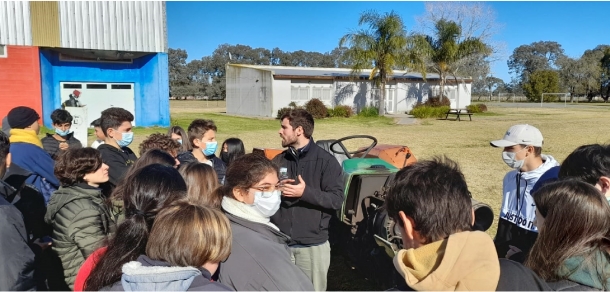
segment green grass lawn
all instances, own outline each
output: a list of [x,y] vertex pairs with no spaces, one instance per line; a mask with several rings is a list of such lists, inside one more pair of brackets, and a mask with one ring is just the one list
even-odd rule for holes
[[[381,144],[406,145],[412,150],[416,158],[420,160],[440,155],[445,155],[459,163],[474,198],[491,206],[497,219],[502,197],[502,178],[510,170],[501,159],[501,149],[491,147],[488,141],[500,139],[511,125],[525,123],[533,125],[540,129],[544,137],[543,153],[552,155],[560,162],[578,146],[593,143],[610,143],[610,135],[607,130],[608,104],[590,103],[597,106],[575,106],[556,108],[513,108],[496,106],[492,103],[487,103],[489,112],[472,115],[472,121],[463,120],[460,122],[435,119],[423,119],[412,125],[397,125],[393,119],[384,117],[370,118],[355,117],[349,118],[332,118],[315,121],[314,140],[334,139],[357,134],[375,136]],[[200,101],[170,101],[172,121],[186,129],[191,121],[198,118],[214,120],[218,127],[217,138],[219,143],[230,137],[237,137],[243,140],[248,153],[255,147],[281,148],[278,132],[280,128],[280,120],[239,117],[226,115],[223,101],[219,103]],[[334,250],[329,278],[329,290],[378,290],[366,277],[353,270],[348,260],[344,258]],[[134,142],[131,147],[136,153],[140,142],[150,134],[156,132],[167,133],[167,128],[148,128],[136,127]],[[345,144],[351,150],[366,145],[370,142],[361,140]],[[497,222],[486,232],[491,236],[495,235]],[[90,130],[89,143],[95,138]]]

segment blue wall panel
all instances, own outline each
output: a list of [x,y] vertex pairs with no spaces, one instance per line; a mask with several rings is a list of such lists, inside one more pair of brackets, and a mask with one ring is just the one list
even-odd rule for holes
[[55,52],[41,49],[40,54],[43,107],[43,120],[46,127],[53,127],[49,117],[53,110],[61,107],[60,82],[125,82],[134,83],[135,105],[135,121],[137,126],[169,126],[170,121],[169,114],[168,58],[166,53],[157,53],[144,56],[134,60],[132,64],[65,62],[59,60],[59,54]]

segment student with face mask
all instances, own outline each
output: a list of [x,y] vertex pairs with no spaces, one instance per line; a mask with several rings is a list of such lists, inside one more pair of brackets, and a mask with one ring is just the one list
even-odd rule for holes
[[220,264],[219,282],[238,291],[310,291],[314,288],[310,279],[291,260],[291,252],[287,244],[291,240],[288,236],[281,232],[277,226],[270,222],[270,218],[279,209],[281,201],[281,193],[278,187],[279,182],[277,166],[263,156],[256,154],[247,154],[234,161],[228,168],[225,185],[217,189],[215,195],[222,197],[221,207],[230,221],[233,236],[231,253],[227,260]]
[[504,161],[512,170],[505,175],[503,182],[503,198],[497,232],[494,240],[499,258],[508,258],[522,263],[537,237],[538,231],[534,222],[536,217],[535,210],[535,203],[531,194],[532,189],[542,175],[549,169],[559,164],[552,156],[542,154],[543,136],[538,129],[529,124],[511,126],[502,139],[489,142],[494,147],[503,148],[502,157]]
[[105,136],[105,143],[97,147],[101,154],[104,163],[109,166],[109,186],[105,186],[105,189],[112,189],[120,182],[127,171],[136,161],[137,157],[133,151],[128,146],[133,142],[133,137],[132,124],[134,117],[130,112],[122,108],[113,107],[102,111],[100,124]]
[[182,166],[195,162],[204,163],[213,167],[218,177],[219,184],[224,184],[226,168],[226,164],[219,158],[215,154],[218,147],[218,143],[216,140],[217,125],[211,120],[195,119],[197,120],[192,121],[188,128],[188,142],[192,147],[191,151],[180,153],[177,158]]
[[41,140],[44,149],[55,161],[59,155],[69,149],[77,149],[82,148],[82,142],[75,138],[71,129],[73,118],[68,111],[61,109],[57,109],[51,113],[51,119],[56,133],[50,134],[46,134],[46,137],[42,138]]

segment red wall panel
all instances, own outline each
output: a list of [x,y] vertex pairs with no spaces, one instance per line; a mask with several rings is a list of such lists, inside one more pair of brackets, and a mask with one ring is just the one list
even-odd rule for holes
[[7,57],[0,57],[0,122],[12,108],[19,106],[27,106],[32,108],[37,111],[42,119],[42,108],[40,72],[39,53],[39,48],[26,46],[6,46],[7,53]]

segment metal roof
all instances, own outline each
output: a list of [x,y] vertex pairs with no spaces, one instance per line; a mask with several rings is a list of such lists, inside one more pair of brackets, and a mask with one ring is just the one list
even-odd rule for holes
[[[347,68],[327,68],[305,67],[272,66],[260,65],[233,64],[228,64],[231,66],[251,68],[267,71],[271,71],[275,78],[280,78],[305,79],[309,78],[316,79],[347,79],[351,77],[351,69]],[[394,79],[417,80],[423,80],[422,74],[417,72],[411,72],[398,70],[394,70],[391,78]],[[371,70],[362,70],[359,76],[359,79],[368,79],[370,74]],[[435,73],[426,73],[426,80],[435,79],[439,79],[439,75]],[[470,78],[465,79],[465,81],[470,81]]]

